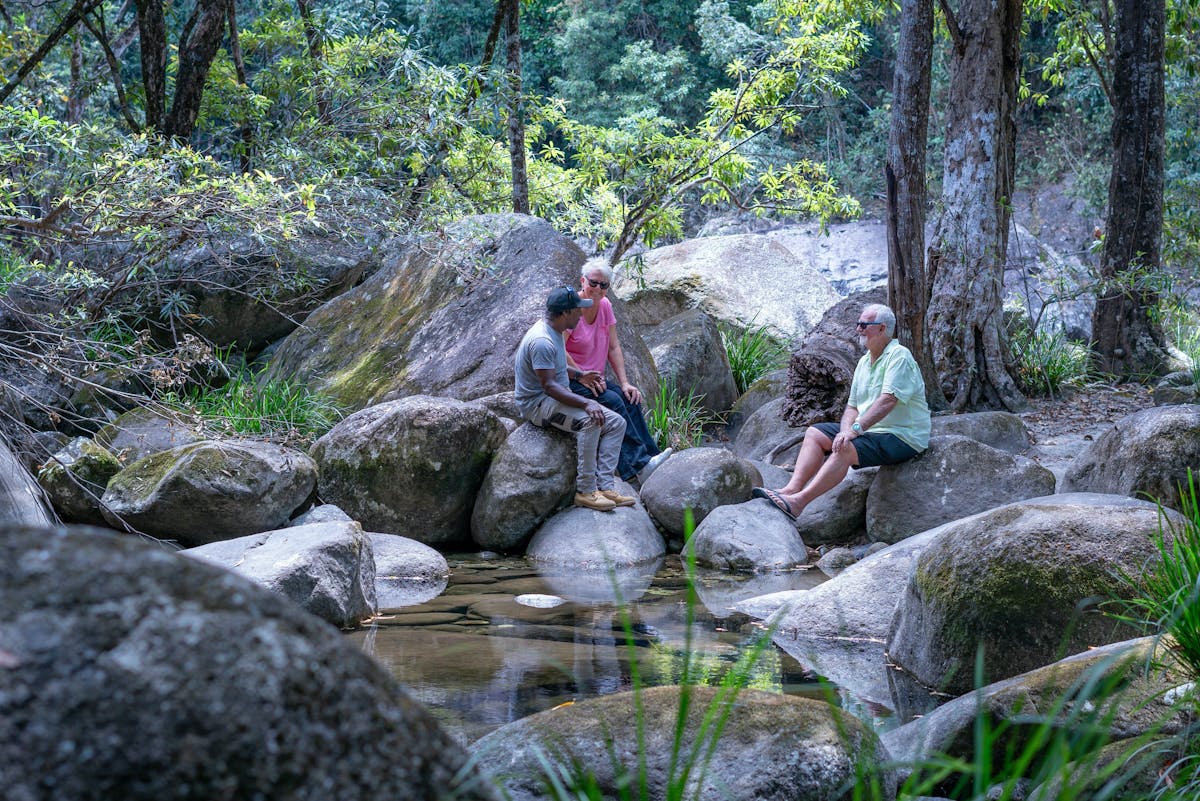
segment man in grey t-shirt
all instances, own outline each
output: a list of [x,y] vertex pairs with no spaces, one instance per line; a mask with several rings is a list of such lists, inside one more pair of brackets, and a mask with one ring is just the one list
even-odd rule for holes
[[626,423],[620,415],[602,406],[594,400],[573,393],[569,387],[568,367],[563,332],[573,328],[579,321],[582,309],[592,304],[591,299],[582,299],[574,289],[563,287],[552,291],[547,298],[546,316],[527,331],[515,354],[515,402],[523,417],[538,426],[552,426],[577,435],[578,453],[577,491],[574,498],[575,505],[608,512],[618,506],[633,506],[635,498],[616,493],[614,476]]

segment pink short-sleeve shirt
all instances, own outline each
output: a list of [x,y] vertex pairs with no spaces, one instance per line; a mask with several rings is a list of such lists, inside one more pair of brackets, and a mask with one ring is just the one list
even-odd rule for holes
[[595,321],[589,324],[582,316],[576,327],[570,331],[565,342],[567,352],[578,366],[585,371],[596,371],[603,374],[606,366],[610,339],[610,327],[615,324],[615,316],[608,298],[600,298]]

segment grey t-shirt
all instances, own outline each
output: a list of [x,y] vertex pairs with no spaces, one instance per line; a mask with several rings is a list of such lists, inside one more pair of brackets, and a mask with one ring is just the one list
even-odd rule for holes
[[546,396],[535,370],[542,369],[554,369],[557,382],[565,387],[569,385],[567,371],[567,359],[564,341],[561,335],[551,327],[548,321],[542,320],[533,325],[524,336],[515,354],[515,401],[519,411],[528,420]]

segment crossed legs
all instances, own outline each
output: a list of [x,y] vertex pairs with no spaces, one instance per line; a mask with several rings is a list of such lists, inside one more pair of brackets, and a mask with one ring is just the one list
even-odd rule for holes
[[847,440],[839,451],[834,451],[832,439],[818,428],[810,426],[806,431],[791,479],[775,493],[787,502],[793,514],[798,516],[808,504],[840,483],[851,467],[859,463],[858,454],[852,443]]

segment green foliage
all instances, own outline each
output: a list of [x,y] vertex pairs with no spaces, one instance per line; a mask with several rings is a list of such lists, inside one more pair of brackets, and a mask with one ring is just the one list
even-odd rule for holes
[[1183,518],[1177,522],[1160,510],[1160,523],[1154,541],[1159,558],[1146,567],[1139,576],[1125,576],[1126,581],[1135,587],[1136,595],[1127,603],[1126,619],[1165,637],[1164,641],[1195,681],[1200,681],[1200,497],[1194,475],[1189,467],[1186,486],[1180,487],[1180,510]]
[[744,393],[756,381],[763,376],[786,365],[789,352],[787,345],[775,336],[767,325],[755,326],[753,320],[745,330],[739,330],[724,323],[719,328],[722,341],[739,394]]
[[1019,316],[1009,329],[1009,343],[1016,370],[1015,375],[1022,391],[1026,393],[1053,397],[1065,386],[1084,382],[1089,374],[1090,356],[1089,349],[1069,341],[1060,330],[1050,330],[1041,326],[1033,329],[1027,317]]
[[674,380],[668,378],[661,381],[647,417],[647,426],[660,449],[673,448],[677,451],[700,446],[705,428],[721,422],[720,418],[714,415],[702,406],[703,395],[697,395],[693,387],[684,394],[676,386]]
[[333,401],[298,384],[283,380],[256,382],[252,376],[241,370],[219,389],[197,388],[180,395],[168,395],[163,401],[175,409],[200,417],[206,427],[218,433],[248,435],[283,442],[306,443],[322,435],[343,418],[343,412]]

